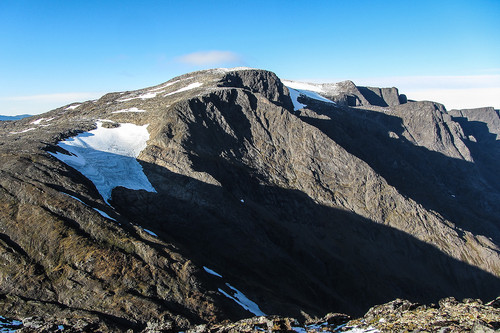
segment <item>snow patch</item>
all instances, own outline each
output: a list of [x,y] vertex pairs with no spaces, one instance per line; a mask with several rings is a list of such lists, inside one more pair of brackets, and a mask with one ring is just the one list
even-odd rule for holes
[[[303,96],[320,101],[329,103],[336,104],[336,103],[316,93],[325,91],[320,87],[311,84],[291,81],[283,81],[285,85],[289,90],[291,99],[294,106],[295,111],[306,107],[306,105],[299,102],[297,97]],[[313,90],[309,90],[303,88],[308,88],[315,89]],[[287,85],[288,83],[292,83],[292,85]],[[302,88],[304,89],[299,89],[298,87]]]
[[380,333],[380,331],[378,329],[371,327],[366,328],[366,329],[356,327],[352,327],[348,330],[342,331],[346,333],[348,332],[351,333]]
[[296,111],[305,107],[306,107],[306,105],[299,102],[298,99],[298,98],[300,95],[299,91],[296,90],[292,88],[289,88],[290,95],[294,108],[295,112]]
[[203,266],[203,269],[208,273],[215,276],[222,278],[222,275],[221,275],[214,271],[210,269],[205,266]]
[[310,98],[325,102],[329,103],[336,104],[336,103],[322,96],[315,92],[304,90],[296,90],[302,95],[304,95]]
[[328,326],[328,322],[324,322],[322,323],[321,323],[317,324],[319,323],[308,325],[306,325],[307,329],[316,330],[318,330],[322,328],[323,327],[324,327]]
[[167,94],[164,96],[168,96],[185,91],[200,87],[203,84],[199,82],[194,82],[183,88],[177,90],[173,92]]
[[67,110],[73,110],[79,107],[81,104],[74,104],[76,105],[72,105],[64,109]]
[[47,122],[48,122],[54,119],[53,117],[51,118],[41,118],[36,120],[30,123],[32,124],[39,125],[42,121]]
[[35,128],[30,128],[17,132],[10,132],[10,134],[18,134],[27,132],[37,129]]
[[151,92],[147,92],[149,93],[142,94],[138,96],[122,99],[116,100],[119,102],[124,102],[136,99],[148,99],[156,97],[157,93]]
[[76,197],[71,195],[64,192],[61,192],[61,193],[70,197],[82,203],[87,206],[89,206],[85,203],[80,199]]
[[148,93],[138,96],[138,98],[144,99],[148,99],[156,97],[157,94],[156,93],[148,92]]
[[111,112],[114,113],[120,113],[137,112],[146,112],[146,110],[139,109],[135,107],[130,108],[116,111]]
[[68,151],[71,155],[58,152],[50,154],[77,170],[94,183],[97,189],[105,201],[109,202],[113,188],[120,186],[134,190],[145,190],[149,192],[156,192],[144,173],[142,167],[136,159],[141,151],[146,147],[146,143],[149,138],[149,134],[147,130],[148,125],[140,126],[123,122],[118,128],[104,128],[99,120],[96,129],[59,142],[58,146]]
[[113,218],[109,216],[109,215],[102,211],[96,208],[90,206],[84,202],[80,199],[76,197],[71,195],[64,192],[59,192],[70,197],[80,202],[86,206],[87,206],[93,209],[99,213],[101,215],[106,218],[110,219],[114,221],[116,221],[117,220]]
[[266,314],[262,312],[257,304],[247,298],[243,293],[232,286],[228,283],[226,283],[226,287],[227,286],[234,291],[234,295],[232,296],[227,293],[221,289],[219,288],[218,287],[218,291],[222,293],[225,296],[233,300],[234,301],[246,310],[252,313],[257,316],[266,316]]
[[305,329],[301,327],[292,327],[292,330],[296,331],[294,332],[303,333],[307,333],[306,329]]
[[111,220],[115,221],[117,220],[113,218],[109,216],[109,215],[102,211],[96,208],[92,207],[90,207],[96,211],[102,216],[106,218]]
[[294,81],[286,80],[281,80],[282,83],[289,88],[292,88],[298,90],[304,90],[316,92],[324,92],[324,90],[321,85],[303,82]]
[[0,316],[0,332],[14,332],[21,328],[24,325],[21,321],[13,319],[9,319],[2,316]]
[[158,237],[158,235],[151,231],[147,229],[143,228],[144,231],[149,234],[153,236]]

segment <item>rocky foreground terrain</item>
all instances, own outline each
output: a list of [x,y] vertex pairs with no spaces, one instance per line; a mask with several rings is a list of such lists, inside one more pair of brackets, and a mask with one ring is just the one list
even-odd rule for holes
[[[360,329],[399,330],[416,315],[430,319],[411,329],[438,330],[435,318],[442,318],[440,330],[498,329],[498,307],[483,304],[500,296],[500,145],[500,116],[493,108],[448,111],[438,103],[409,101],[394,88],[359,87],[350,81],[323,85],[283,81],[269,71],[244,69],[217,69],[186,74],[159,85],[141,90],[107,94],[98,100],[71,104],[34,117],[0,123],[0,316],[23,320],[23,330],[61,329],[105,331],[148,330],[193,331],[268,330],[270,326],[307,328],[304,324],[321,325],[325,313],[346,313],[354,318],[364,316],[363,321],[346,322],[347,316],[330,316],[330,328],[356,326]],[[459,309],[471,314],[470,320],[453,318]],[[474,299],[462,303],[438,300],[449,297]],[[440,305],[419,306],[415,303]]]
[[[339,313],[329,313],[321,318],[308,318],[300,321],[294,318],[273,315],[253,317],[233,322],[226,320],[222,322],[202,324],[189,327],[182,332],[189,333],[264,332],[296,332],[300,333],[339,332],[350,332],[354,333],[369,332],[373,333],[380,332],[458,332],[491,333],[500,331],[500,298],[485,304],[480,300],[466,299],[460,302],[451,297],[440,300],[438,304],[423,305],[405,300],[398,299],[382,305],[374,306],[362,317],[354,319],[348,315]],[[75,318],[56,321],[48,321],[41,317],[28,317],[21,321],[4,319],[2,325],[3,329],[10,329],[20,332],[92,332],[113,331],[121,329],[112,324],[97,320],[89,320],[85,318]],[[145,333],[158,332],[176,332],[171,321],[164,321],[150,320],[141,332]],[[132,328],[127,332],[134,332]]]

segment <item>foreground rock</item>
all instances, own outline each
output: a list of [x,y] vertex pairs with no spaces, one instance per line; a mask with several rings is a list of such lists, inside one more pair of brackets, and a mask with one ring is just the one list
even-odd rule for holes
[[[500,331],[500,298],[484,305],[481,300],[466,299],[460,302],[453,298],[440,299],[439,304],[423,305],[405,300],[398,299],[385,304],[373,307],[361,318],[351,319],[347,314],[331,313],[321,318],[309,319],[304,322],[293,318],[277,316],[255,317],[233,322],[227,322],[206,324],[189,327],[183,332],[190,333],[219,333],[242,332],[354,332],[358,333],[369,332],[443,332],[456,333],[460,332],[491,333]],[[73,332],[134,331],[107,326],[105,323],[81,319],[77,320],[60,322],[49,322],[37,317],[30,317],[22,320],[9,327],[20,332]],[[159,332],[177,332],[170,322],[150,321],[142,332],[146,333]],[[4,322],[3,327],[8,327]]]
[[451,332],[491,332],[500,331],[500,308],[499,300],[485,304],[481,300],[466,299],[460,302],[453,298],[440,299],[439,304],[429,306],[398,299],[389,303],[371,308],[363,318],[357,319],[349,322],[348,325],[356,325],[360,328],[372,327],[378,329],[383,332]]

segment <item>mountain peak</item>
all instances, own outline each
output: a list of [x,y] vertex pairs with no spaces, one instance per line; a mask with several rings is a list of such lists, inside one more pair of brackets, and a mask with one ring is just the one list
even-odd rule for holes
[[332,311],[361,315],[372,306],[398,298],[429,303],[448,296],[492,299],[499,293],[500,189],[495,110],[447,112],[436,103],[404,101],[396,88],[357,87],[351,80],[333,84],[308,84],[282,80],[270,71],[244,68],[208,70],[185,74],[153,87],[104,95],[98,100],[71,104],[34,117],[0,124],[0,246],[5,259],[2,263],[0,309],[7,317],[82,318],[140,330],[154,320],[179,331],[196,324],[238,319],[264,313],[291,316],[321,316]]

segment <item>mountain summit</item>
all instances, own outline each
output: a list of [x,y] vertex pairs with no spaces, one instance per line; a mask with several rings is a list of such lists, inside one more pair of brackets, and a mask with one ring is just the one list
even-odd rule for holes
[[142,329],[154,322],[179,331],[195,324],[239,319],[255,315],[320,316],[333,311],[360,315],[374,305],[402,297],[415,302],[434,302],[446,296],[492,299],[500,294],[500,175],[500,115],[493,108],[448,111],[438,103],[409,101],[394,88],[357,87],[352,81],[319,85],[280,80],[273,72],[250,69],[215,69],[186,74],[154,87],[106,95],[97,100],[68,105],[38,116],[0,123],[0,314],[17,318],[34,316],[77,323],[79,317],[97,325]]

